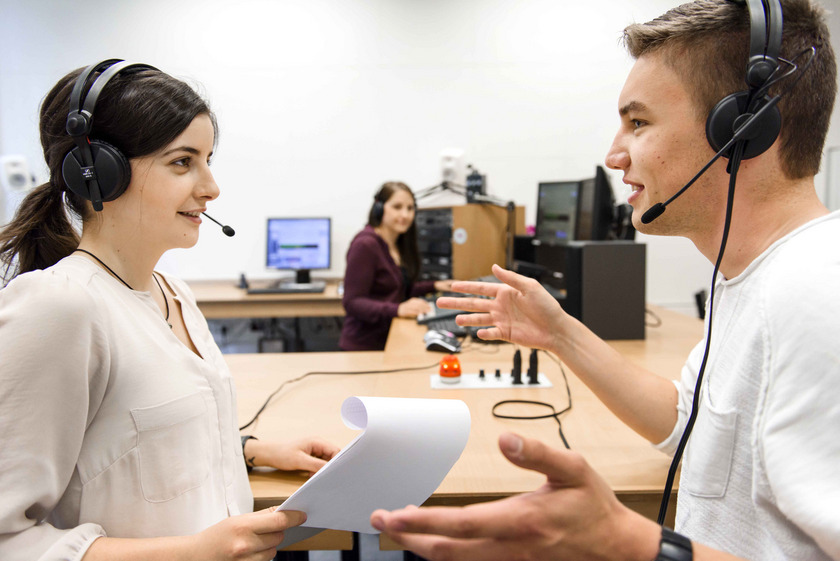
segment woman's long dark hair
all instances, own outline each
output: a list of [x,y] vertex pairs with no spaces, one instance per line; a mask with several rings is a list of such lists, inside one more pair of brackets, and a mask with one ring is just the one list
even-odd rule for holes
[[[37,187],[23,200],[12,221],[0,231],[0,261],[3,265],[0,277],[4,284],[19,274],[51,266],[77,248],[79,235],[71,220],[73,216],[84,222],[93,212],[90,203],[66,189],[61,170],[64,157],[76,145],[65,129],[71,91],[82,69],[77,69],[64,76],[44,98],[40,112],[40,135],[44,156],[50,172],[49,181]],[[121,74],[110,80],[97,101],[90,137],[117,146],[128,159],[150,155],[164,148],[182,133],[199,114],[207,114],[210,118],[216,131],[216,121],[207,103],[187,84],[157,70],[146,69],[141,71]]]
[[[420,271],[420,255],[417,241],[416,222],[416,213],[415,219],[405,233],[398,236],[396,244],[402,264],[406,271],[408,277],[411,282],[416,281]],[[381,224],[382,218],[383,206],[398,189],[407,192],[411,197],[416,209],[416,200],[412,191],[404,182],[385,182],[374,197],[374,202],[369,214],[368,225],[376,228]]]

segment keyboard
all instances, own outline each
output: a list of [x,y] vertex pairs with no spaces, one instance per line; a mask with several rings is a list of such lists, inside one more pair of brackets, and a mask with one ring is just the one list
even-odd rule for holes
[[424,314],[420,314],[417,318],[417,323],[421,325],[425,325],[432,321],[447,319],[453,319],[457,315],[465,312],[461,310],[443,309],[438,307],[434,302],[430,302],[431,308],[430,312]]
[[[464,313],[469,313],[462,310],[444,309],[438,307],[433,299],[429,302],[432,308],[430,312],[417,316],[417,323],[421,325],[425,325],[433,321],[448,319],[453,320],[449,325],[454,325],[454,318],[457,315]],[[498,283],[502,282],[492,275],[480,277],[471,280],[482,282],[491,282]],[[443,292],[442,296],[459,297],[469,296],[462,293],[452,292]],[[483,296],[470,295],[480,298],[486,298]]]
[[326,281],[315,281],[308,283],[296,283],[288,281],[276,281],[267,285],[261,286],[250,286],[247,290],[247,294],[283,294],[306,293],[323,293],[326,285]]
[[458,337],[462,337],[468,335],[468,330],[466,327],[457,325],[453,316],[449,318],[435,319],[426,323],[428,330],[441,331],[449,332]]

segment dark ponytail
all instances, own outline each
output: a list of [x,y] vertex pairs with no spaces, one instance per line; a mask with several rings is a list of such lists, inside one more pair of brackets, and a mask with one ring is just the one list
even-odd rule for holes
[[65,211],[61,192],[49,183],[45,183],[36,188],[23,200],[11,222],[0,233],[0,259],[4,264],[2,278],[4,284],[19,273],[49,267],[71,253],[79,245],[79,236]]
[[[76,145],[65,129],[71,91],[82,69],[77,69],[63,77],[43,99],[40,114],[40,135],[44,156],[50,172],[50,181],[36,188],[22,202],[12,221],[0,233],[0,279],[3,285],[19,274],[52,266],[77,248],[80,238],[73,222],[86,222],[94,213],[90,203],[67,189],[62,176],[62,165],[65,155]],[[187,84],[157,70],[143,70],[118,75],[109,81],[97,101],[90,137],[104,141],[118,148],[129,160],[152,154],[164,148],[182,133],[199,114],[208,114],[217,132],[216,120],[206,102]]]

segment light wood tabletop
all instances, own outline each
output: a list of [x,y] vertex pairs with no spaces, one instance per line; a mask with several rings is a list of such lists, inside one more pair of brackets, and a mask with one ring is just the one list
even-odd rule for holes
[[[322,317],[341,316],[345,314],[342,304],[342,296],[339,289],[341,279],[328,279],[324,291],[320,293],[248,294],[246,289],[238,287],[236,281],[189,281],[188,283],[204,316],[209,319],[238,318],[293,317]],[[251,280],[251,285],[255,287],[269,284],[268,280]]]
[[[426,351],[421,340],[426,328],[410,320],[394,320],[385,351],[344,353],[300,353],[225,355],[237,386],[240,425],[249,421],[269,395],[282,384],[310,372],[331,372],[327,374],[312,374],[284,386],[271,401],[256,423],[244,432],[263,438],[323,437],[342,447],[359,434],[343,425],[340,416],[341,403],[349,396],[377,396],[461,399],[468,405],[472,419],[471,434],[462,456],[426,504],[460,505],[495,499],[535,489],[544,482],[544,476],[512,466],[497,449],[498,435],[509,430],[562,448],[555,420],[510,420],[495,418],[490,411],[500,400],[533,400],[549,403],[559,411],[568,405],[567,390],[559,365],[544,353],[539,353],[539,368],[553,384],[552,388],[520,387],[513,389],[431,389],[430,376],[435,373],[443,353]],[[573,408],[561,417],[563,432],[571,447],[580,452],[605,479],[623,502],[640,513],[655,518],[670,459],[652,448],[650,444],[619,421],[567,368],[566,372]],[[626,357],[664,377],[676,379],[688,353],[702,337],[702,321],[662,309],[654,309],[662,324],[658,327],[648,327],[646,340],[608,342]],[[511,373],[513,345],[466,342],[459,356],[463,372],[476,372],[482,367],[490,377],[498,367],[506,377]],[[254,471],[250,477],[257,509],[281,503],[305,481],[303,475],[271,471]],[[509,415],[533,416],[551,412],[541,407],[512,405],[499,412]],[[349,372],[405,369],[398,372],[355,374]],[[523,369],[527,368],[529,349],[523,349]]]

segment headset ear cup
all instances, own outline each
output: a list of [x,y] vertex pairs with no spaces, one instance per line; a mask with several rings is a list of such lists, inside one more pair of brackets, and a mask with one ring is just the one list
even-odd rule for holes
[[83,167],[83,157],[80,148],[76,147],[65,155],[62,165],[62,177],[65,184],[70,191],[86,200],[91,199],[87,182],[82,176],[81,168]]
[[[736,128],[736,122],[742,124],[738,118],[746,113],[749,92],[741,91],[730,95],[722,99],[711,111],[706,122],[706,134],[708,142],[716,152],[720,151],[733,136]],[[778,137],[781,127],[781,117],[779,109],[775,106],[762,116],[759,122],[755,124],[754,134],[746,141],[743,159],[749,159],[760,155],[772,146]],[[765,96],[756,111],[768,101],[769,97]],[[729,158],[730,149],[723,157]]]
[[[99,140],[90,141],[90,147],[99,188],[103,202],[113,201],[127,189],[131,178],[131,169],[127,158],[114,146]],[[83,158],[80,148],[76,147],[65,156],[62,166],[62,176],[69,190],[87,200],[92,199],[88,182],[83,176],[81,169],[83,165]]]
[[100,140],[92,140],[91,146],[94,159],[94,163],[99,179],[100,190],[103,202],[113,201],[125,192],[131,180],[131,168],[128,160],[117,147]]
[[380,225],[384,216],[384,205],[380,200],[376,200],[373,205],[371,209],[370,215],[371,223],[375,226]]

